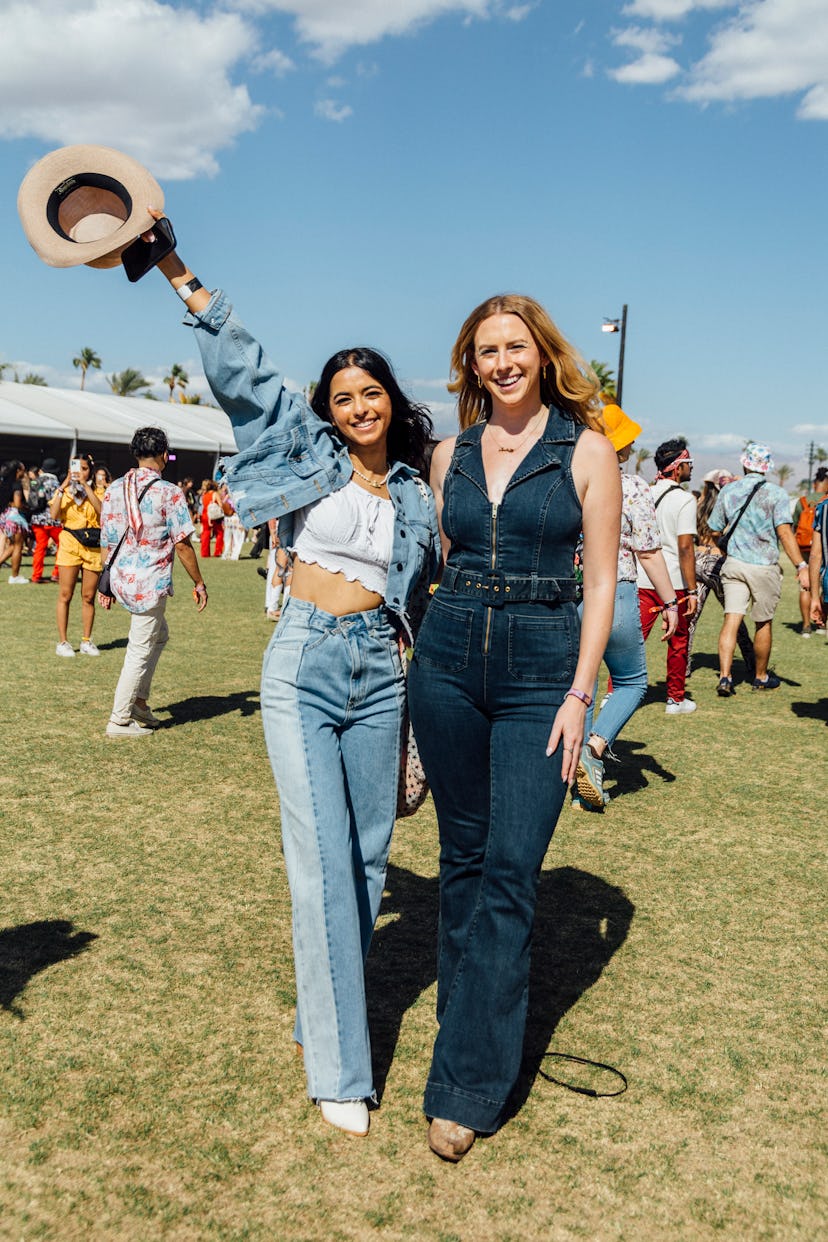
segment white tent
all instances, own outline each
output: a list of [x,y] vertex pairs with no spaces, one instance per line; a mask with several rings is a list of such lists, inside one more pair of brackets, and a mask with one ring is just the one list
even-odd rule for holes
[[70,454],[80,443],[91,442],[118,445],[128,445],[136,428],[150,425],[162,428],[176,449],[212,454],[216,457],[236,452],[230,421],[222,410],[203,406],[149,400],[139,397],[124,397],[10,382],[0,382],[0,436],[66,440]]

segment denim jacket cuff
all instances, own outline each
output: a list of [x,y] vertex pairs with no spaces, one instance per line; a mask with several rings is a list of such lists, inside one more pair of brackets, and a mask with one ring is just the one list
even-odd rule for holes
[[195,327],[200,324],[216,331],[220,329],[232,311],[232,305],[222,289],[217,289],[212,292],[210,300],[206,307],[200,311],[188,310],[182,322],[187,326]]

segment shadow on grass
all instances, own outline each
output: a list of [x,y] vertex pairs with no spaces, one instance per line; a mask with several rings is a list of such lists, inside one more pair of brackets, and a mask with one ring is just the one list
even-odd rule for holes
[[128,641],[127,637],[123,637],[104,642],[97,641],[97,645],[100,651],[107,651],[119,648],[126,648]]
[[84,951],[98,936],[89,932],[74,932],[73,922],[66,920],[46,920],[0,930],[0,1007],[21,1019],[26,1016],[15,1002],[35,975],[54,964],[76,956]]
[[395,1051],[404,1014],[436,979],[437,933],[439,901],[439,882],[437,877],[424,877],[390,864],[379,918],[396,913],[396,919],[375,931],[366,966],[366,981],[375,1085],[380,1100]]
[[[590,873],[567,867],[541,873],[533,943],[528,1019],[521,1076],[511,1110],[516,1113],[529,1094],[550,1039],[561,1018],[595,982],[626,936],[635,909],[621,891]],[[380,917],[395,913],[399,917],[376,931],[366,969],[375,1086],[381,1100],[405,1013],[436,978],[437,933],[439,890],[437,877],[427,878],[391,865]],[[424,1063],[422,1076],[424,1086],[428,1067]]]
[[[538,901],[533,940],[528,1015],[521,1075],[510,1102],[507,1119],[515,1115],[526,1101],[540,1069],[551,1038],[562,1018],[595,983],[626,937],[636,909],[621,889],[592,874],[573,868],[565,867],[542,873],[538,893]],[[556,1049],[602,1062],[607,1060],[607,1048],[586,1047]]]
[[675,774],[661,765],[656,758],[645,750],[645,744],[630,740],[620,739],[613,744],[613,748],[621,763],[617,765],[608,763],[605,773],[605,780],[615,779],[615,787],[609,791],[613,798],[622,794],[636,792],[649,786],[648,772],[664,783],[673,783],[677,779]]
[[162,721],[158,729],[171,728],[182,724],[210,719],[223,715],[238,712],[244,717],[255,715],[259,710],[259,691],[246,691],[224,696],[216,695],[195,696],[169,704],[158,710],[167,710],[173,719]]
[[795,702],[791,704],[791,709],[794,714],[801,718],[808,718],[823,722],[828,726],[828,698],[824,698],[811,702]]

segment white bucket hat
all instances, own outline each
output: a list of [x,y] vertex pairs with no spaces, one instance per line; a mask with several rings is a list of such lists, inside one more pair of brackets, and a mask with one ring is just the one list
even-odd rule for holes
[[164,192],[149,172],[129,156],[110,148],[88,145],[76,145],[61,148],[48,154],[32,167],[22,182],[18,195],[18,212],[28,240],[41,259],[53,267],[69,267],[81,264],[102,268],[117,267],[123,250],[154,224],[147,206],[163,210]]

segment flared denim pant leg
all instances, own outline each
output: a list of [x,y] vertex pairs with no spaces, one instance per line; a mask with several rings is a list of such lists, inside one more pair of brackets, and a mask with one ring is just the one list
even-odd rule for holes
[[437,1018],[440,1024],[424,1098],[425,1114],[452,1120],[482,1132],[496,1131],[519,1075],[527,1011],[531,940],[540,869],[565,797],[560,748],[548,759],[545,751],[555,714],[571,681],[579,629],[574,607],[565,615],[538,609],[530,616],[504,611],[487,620],[486,609],[443,604],[437,591],[418,638],[408,686],[411,718],[434,798],[440,829],[440,911]]
[[585,742],[591,733],[597,734],[611,746],[644,699],[648,683],[645,644],[641,627],[638,590],[635,582],[621,581],[617,583],[612,628],[603,659],[612,677],[612,694],[593,725],[594,702],[597,685],[593,694],[593,704],[588,709],[585,724]]
[[283,850],[290,889],[297,992],[297,1033],[303,1045],[309,1095],[316,1099],[344,1100],[374,1097],[363,966],[382,897],[395,810],[404,685],[395,636],[384,609],[337,618],[291,596],[265,656],[262,681],[262,711],[266,742],[280,798]]

